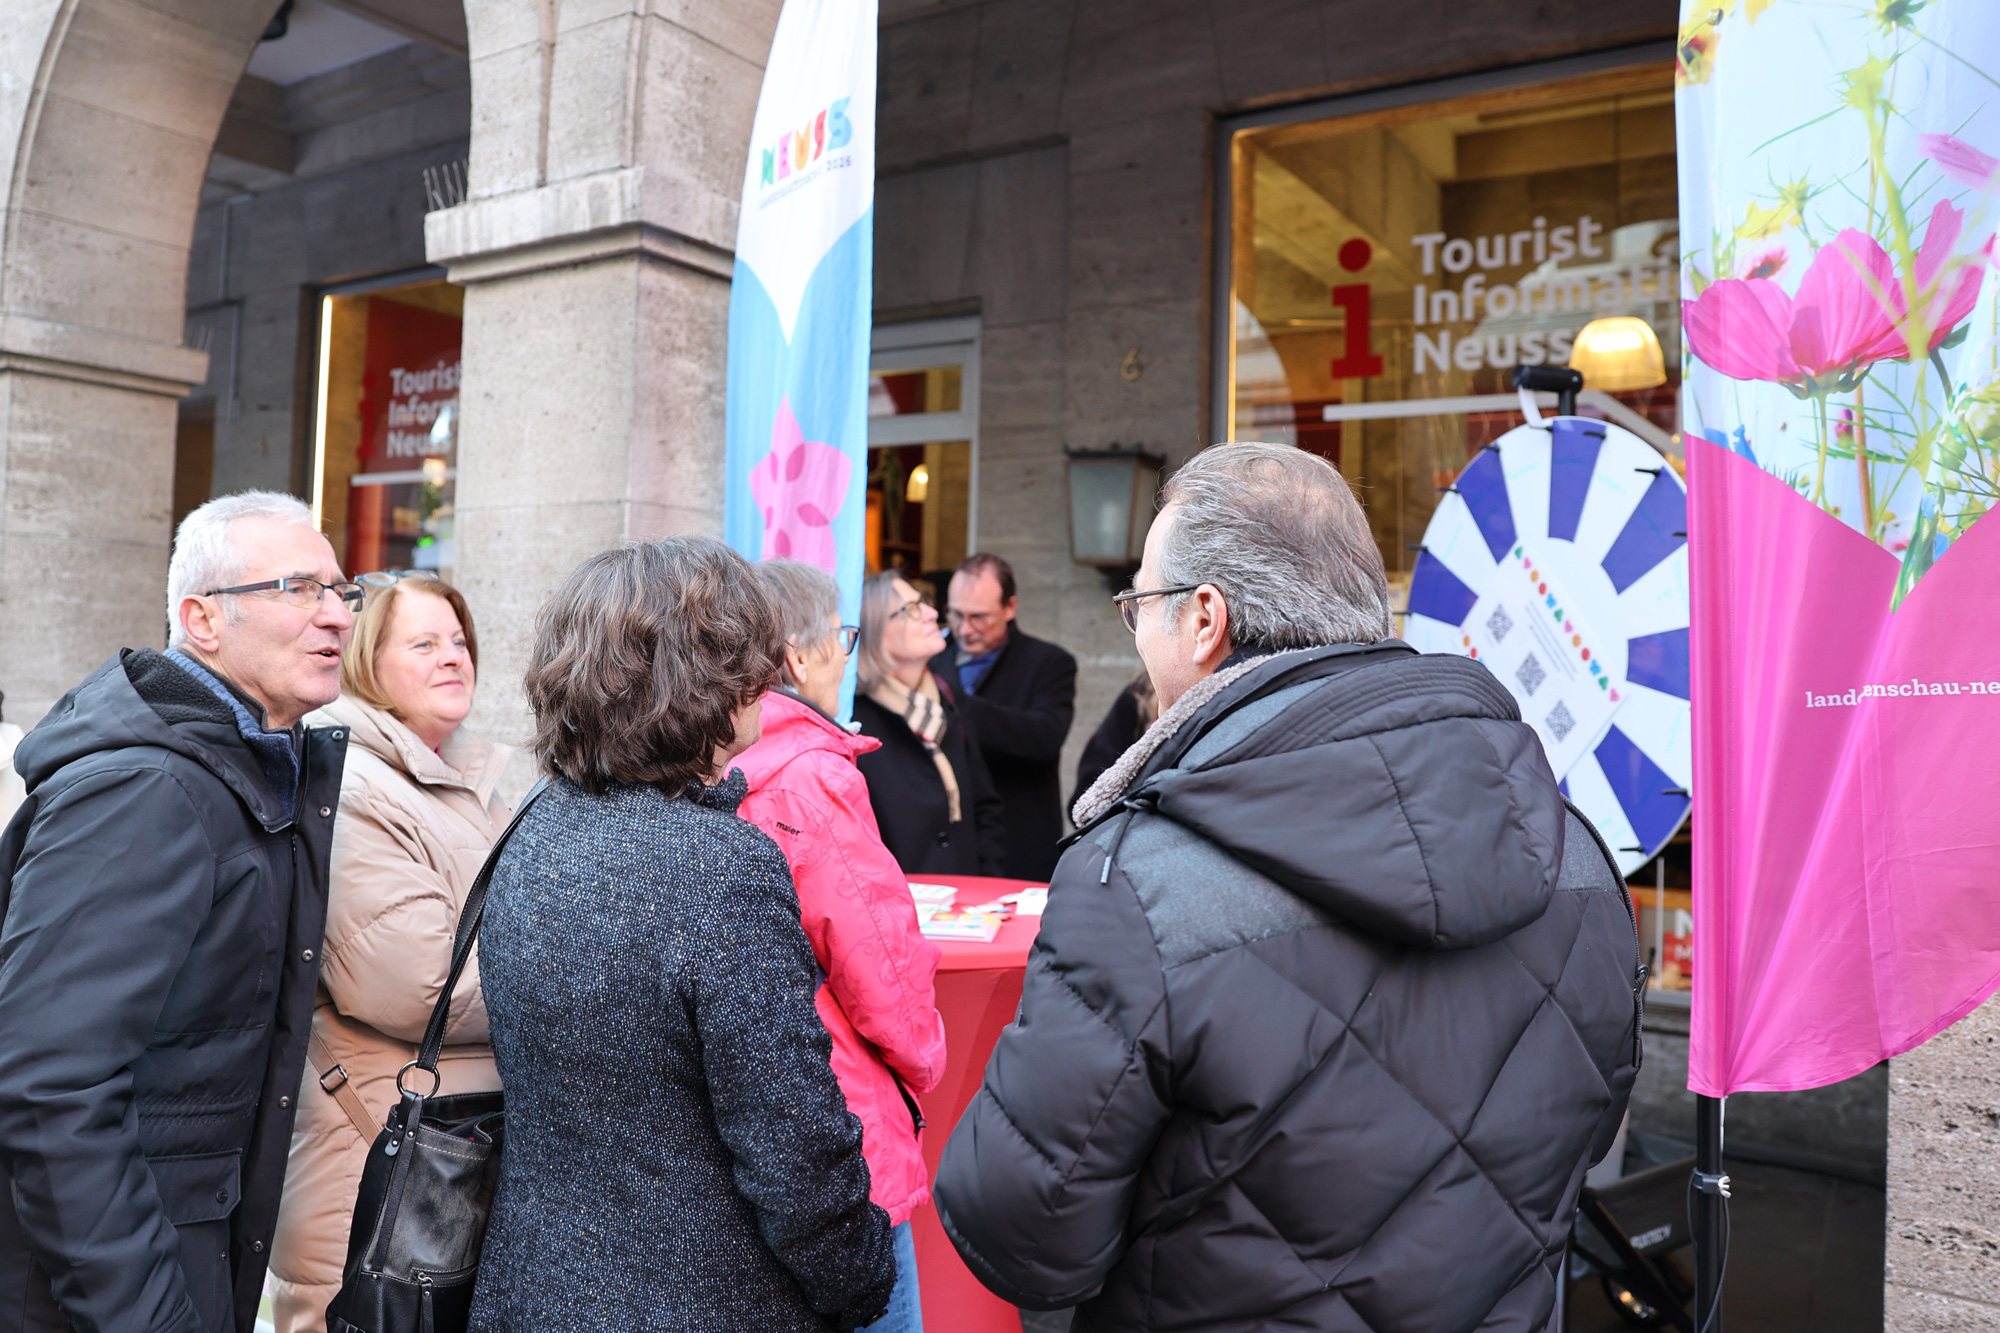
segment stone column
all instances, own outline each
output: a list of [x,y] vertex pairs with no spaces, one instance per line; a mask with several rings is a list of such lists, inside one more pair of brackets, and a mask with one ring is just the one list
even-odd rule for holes
[[1885,1328],[1900,1333],[2000,1333],[2000,1001],[1990,1001],[1953,1027],[1890,1064]]
[[457,574],[480,620],[483,671],[475,726],[505,740],[524,740],[529,723],[520,685],[538,606],[580,559],[623,540],[687,532],[720,533],[727,309],[741,174],[779,0],[713,5],[614,0],[587,6],[468,0],[474,108],[468,201],[426,219],[427,254],[467,288],[455,541]]
[[7,720],[31,726],[58,697],[119,646],[162,643],[177,398],[205,377],[206,356],[182,346],[188,252],[202,177],[224,108],[272,6],[262,0],[137,4],[112,0],[19,0],[0,24],[0,202],[4,209],[4,250],[0,250],[0,682]]

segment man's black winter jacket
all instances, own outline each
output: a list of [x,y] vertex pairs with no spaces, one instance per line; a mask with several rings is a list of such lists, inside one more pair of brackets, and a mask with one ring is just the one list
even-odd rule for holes
[[341,731],[306,731],[296,823],[286,815],[227,705],[162,654],[128,650],[95,671],[19,744],[15,760],[31,794],[0,842],[0,1162],[11,1189],[0,1189],[0,1333],[85,1329],[113,1333],[251,1333],[282,1187],[317,978],[330,836],[346,747]]
[[1542,1330],[1550,1314],[1568,1222],[1585,1169],[1610,1146],[1637,1068],[1639,959],[1629,901],[1602,842],[1564,803],[1535,736],[1485,668],[1459,657],[1419,657],[1401,644],[1309,650],[1270,657],[1200,707],[1059,864],[1016,1024],[1002,1035],[979,1095],[950,1138],[936,1184],[941,1220],[970,1267],[997,1294],[1031,1309],[1081,1303],[1073,1327],[1084,1330]]
[[956,692],[960,711],[968,718],[1005,814],[1006,854],[998,873],[1011,878],[1046,881],[1053,872],[1063,831],[1060,757],[1074,718],[1076,662],[1061,646],[1031,637],[1015,627],[974,692],[965,689],[951,646],[931,660],[931,670]]

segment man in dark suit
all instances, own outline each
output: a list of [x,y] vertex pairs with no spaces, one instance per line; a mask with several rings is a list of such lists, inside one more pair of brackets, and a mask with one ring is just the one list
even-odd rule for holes
[[948,592],[948,621],[954,641],[930,663],[932,670],[954,687],[1005,809],[1007,848],[1004,875],[1046,882],[1054,869],[1062,826],[1059,757],[1074,717],[1076,660],[1063,648],[1027,635],[1014,626],[1017,604],[1015,575],[1006,561],[990,553],[973,554],[953,573]]

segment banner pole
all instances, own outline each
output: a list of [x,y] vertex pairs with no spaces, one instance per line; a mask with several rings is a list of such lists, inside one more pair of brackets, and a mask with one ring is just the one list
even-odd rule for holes
[[1729,1241],[1728,1203],[1731,1185],[1723,1164],[1724,1099],[1697,1094],[1695,1116],[1696,1140],[1696,1165],[1689,1187],[1693,1210],[1691,1225],[1696,1255],[1695,1327],[1698,1333],[1719,1333],[1722,1328],[1721,1307]]

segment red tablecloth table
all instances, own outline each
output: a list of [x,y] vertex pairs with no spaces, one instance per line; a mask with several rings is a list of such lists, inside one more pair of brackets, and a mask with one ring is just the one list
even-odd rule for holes
[[[937,1005],[944,1022],[948,1046],[947,1071],[938,1087],[920,1099],[927,1126],[924,1137],[925,1160],[933,1181],[949,1134],[980,1087],[988,1059],[1002,1029],[1013,1020],[1020,1000],[1026,958],[1039,929],[1040,918],[1018,916],[1006,923],[992,943],[939,941],[942,958],[936,982]],[[986,1290],[963,1264],[942,1229],[934,1205],[917,1211],[913,1224],[925,1327],[933,1333],[1021,1333],[1018,1310]],[[957,904],[970,906],[1034,884],[974,876],[919,876],[919,882],[947,884],[958,889]]]

